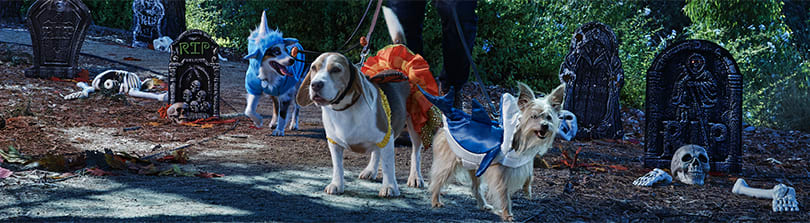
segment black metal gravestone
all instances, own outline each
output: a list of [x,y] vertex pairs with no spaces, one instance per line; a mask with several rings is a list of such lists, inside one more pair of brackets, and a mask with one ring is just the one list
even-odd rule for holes
[[721,172],[739,172],[741,168],[741,160],[742,77],[736,62],[727,50],[711,42],[703,40],[687,40],[669,47],[656,57],[647,73],[646,106],[646,139],[644,163],[646,167],[668,168],[673,154],[680,146],[687,144],[696,144],[705,147],[709,155],[711,170]]
[[165,12],[164,7],[160,0],[134,0],[132,8],[133,12],[133,40],[132,47],[147,47],[153,40],[162,36],[161,25]]
[[566,94],[564,102],[564,109],[569,110],[577,116],[578,123],[580,127],[576,138],[610,138],[615,139],[623,136],[619,102],[619,94],[624,84],[623,71],[618,54],[618,44],[611,28],[599,22],[591,22],[583,25],[575,31],[567,54],[560,68],[559,79],[566,84]]
[[45,78],[49,77],[72,78],[78,73],[78,58],[90,21],[90,10],[79,0],[38,0],[29,7],[27,24],[31,38],[34,53],[34,65],[25,71],[25,77],[38,77]]
[[206,33],[200,30],[188,30],[180,35],[177,40],[171,44],[171,56],[169,66],[169,100],[170,104],[181,102],[185,103],[188,108],[184,110],[186,117],[190,120],[195,120],[199,119],[219,116],[220,84],[220,65],[218,59],[218,46],[212,38]]

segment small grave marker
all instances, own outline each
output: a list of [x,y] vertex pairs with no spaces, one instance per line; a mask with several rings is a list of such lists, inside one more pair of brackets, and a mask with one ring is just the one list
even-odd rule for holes
[[133,22],[134,26],[133,33],[133,40],[132,47],[147,47],[153,40],[162,37],[161,26],[165,12],[164,7],[160,0],[134,0],[132,8],[133,12]]
[[90,10],[79,0],[38,0],[32,4],[27,15],[27,24],[31,38],[34,53],[34,65],[25,71],[25,76],[45,78],[51,77],[66,78],[74,78],[79,71],[78,64],[78,58],[90,21]]
[[714,43],[703,40],[687,40],[669,47],[656,57],[647,73],[646,108],[646,138],[644,164],[648,167],[667,168],[675,151],[682,145],[695,144],[704,147],[709,154],[711,170],[721,172],[739,172],[741,168],[742,76],[734,59],[728,51]]
[[618,44],[611,28],[599,22],[591,22],[583,25],[575,31],[567,54],[561,66],[559,77],[562,83],[566,83],[566,94],[564,102],[564,109],[571,111],[577,117],[579,128],[576,138],[590,138],[594,139],[605,138],[617,139],[623,136],[619,98],[619,94],[624,84],[623,71],[618,54]]
[[188,30],[180,35],[176,41],[171,44],[171,56],[169,66],[169,100],[170,104],[181,102],[185,103],[189,107],[184,110],[186,117],[190,120],[194,120],[219,116],[220,84],[220,65],[218,59],[218,46],[212,38],[206,33],[200,30]]

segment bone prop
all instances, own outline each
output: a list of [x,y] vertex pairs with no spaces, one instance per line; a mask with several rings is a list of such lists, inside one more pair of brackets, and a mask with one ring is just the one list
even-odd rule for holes
[[89,93],[93,93],[96,89],[83,82],[79,82],[78,81],[77,86],[83,89],[82,91],[76,92],[65,96],[64,99],[66,100],[70,100],[80,98],[87,98],[89,95]]
[[128,95],[136,97],[151,99],[152,99],[160,101],[168,101],[168,93],[157,94],[155,93],[143,92],[136,89],[129,89],[128,94]]
[[782,184],[775,185],[772,189],[762,189],[749,187],[747,183],[740,177],[735,183],[732,192],[736,194],[740,194],[758,198],[773,199],[772,204],[772,209],[774,212],[787,211],[799,211],[798,206],[798,201],[796,200],[795,189]]

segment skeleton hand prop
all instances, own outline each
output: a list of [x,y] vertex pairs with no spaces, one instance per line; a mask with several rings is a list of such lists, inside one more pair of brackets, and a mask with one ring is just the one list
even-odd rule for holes
[[664,171],[658,168],[657,167],[643,176],[637,179],[633,183],[632,185],[649,187],[657,183],[668,184],[672,182],[672,177]]
[[747,184],[741,177],[736,182],[732,190],[733,193],[737,194],[741,194],[758,198],[772,199],[772,212],[795,211],[799,211],[798,202],[796,199],[795,189],[793,187],[789,187],[783,184],[779,184],[770,189],[751,188]]
[[84,90],[77,92],[64,96],[65,101],[66,100],[71,100],[79,98],[87,98],[89,94],[95,91],[95,88],[94,88],[83,82],[78,82],[76,85]]

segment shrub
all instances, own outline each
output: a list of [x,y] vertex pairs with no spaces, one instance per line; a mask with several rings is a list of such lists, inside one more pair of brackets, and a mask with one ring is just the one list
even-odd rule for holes
[[[713,0],[709,1],[689,1],[684,9],[686,15],[692,19],[693,25],[687,28],[688,35],[692,38],[712,40],[730,51],[737,61],[744,78],[743,95],[743,104],[744,120],[752,125],[788,129],[810,130],[807,124],[810,117],[808,91],[810,91],[810,62],[798,51],[799,47],[791,41],[792,32],[785,23],[781,11],[782,1],[728,1]],[[710,5],[715,7],[704,7]]]

